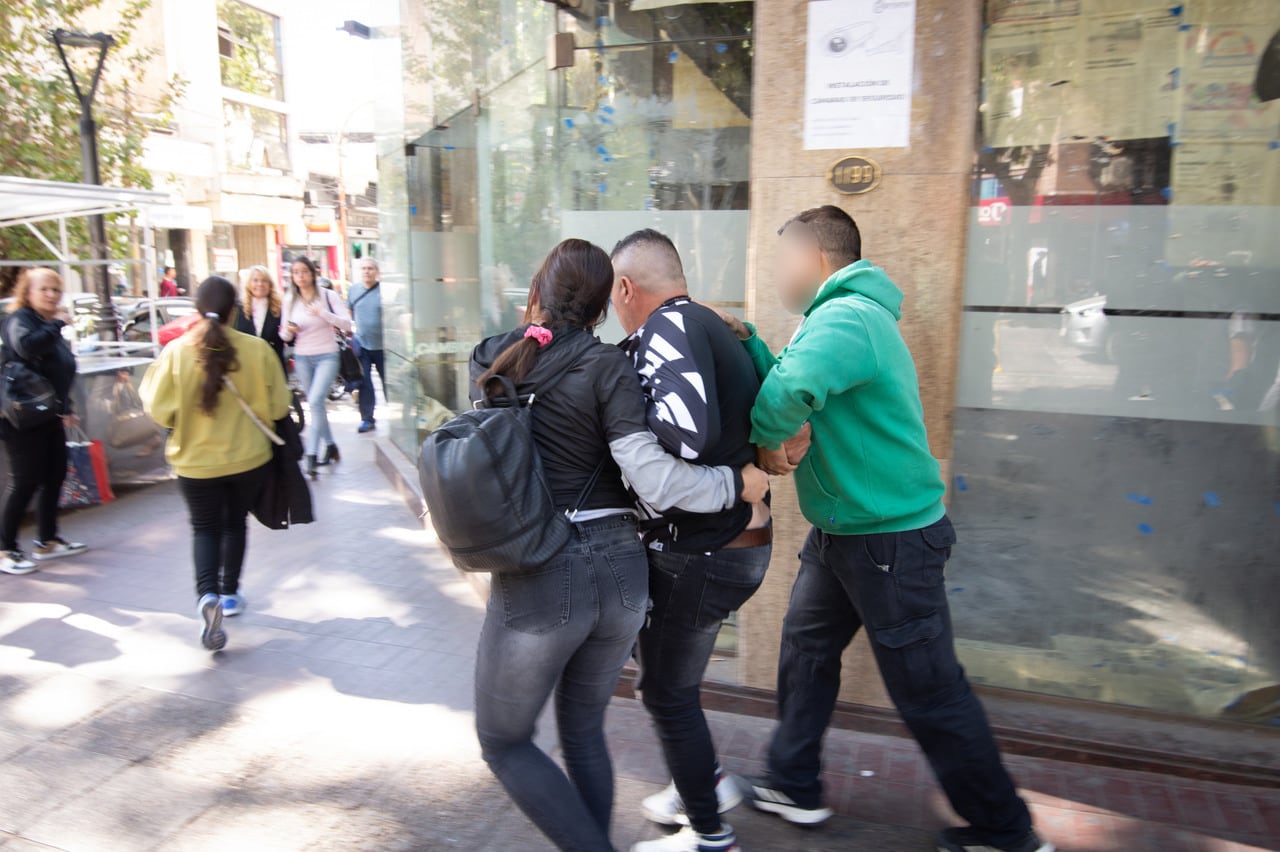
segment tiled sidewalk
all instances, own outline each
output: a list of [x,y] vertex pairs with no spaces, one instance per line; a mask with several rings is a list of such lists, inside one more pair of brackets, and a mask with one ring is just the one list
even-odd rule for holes
[[[184,508],[172,482],[128,493],[120,501],[68,517],[66,531],[93,544],[92,552],[26,577],[0,576],[0,849],[137,850],[545,850],[550,848],[510,802],[480,760],[472,728],[471,673],[483,605],[443,557],[373,463],[373,439],[342,437],[344,461],[316,484],[319,523],[280,534],[253,526],[245,586],[251,609],[228,623],[229,649],[213,656],[198,647]],[[1016,757],[1009,759],[1045,833],[1064,850],[1198,850],[1280,847],[1280,794]],[[828,781],[838,816],[818,831],[801,831],[741,807],[729,816],[747,850],[929,850],[928,832],[950,822],[946,808],[910,741],[834,730],[827,740]],[[609,734],[618,774],[614,842],[622,849],[657,832],[637,814],[637,802],[666,782],[660,754],[642,707],[620,698],[610,711]],[[713,712],[712,721],[727,768],[744,773],[758,772],[771,724],[763,719]],[[341,434],[354,433],[354,413],[342,409],[335,418]],[[554,725],[544,720],[541,742],[552,747]]]

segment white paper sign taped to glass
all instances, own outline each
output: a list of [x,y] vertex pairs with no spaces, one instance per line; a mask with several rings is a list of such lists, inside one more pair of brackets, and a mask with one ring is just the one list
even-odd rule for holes
[[809,3],[804,144],[806,149],[855,149],[907,146],[909,142],[914,51],[915,0],[815,0]]

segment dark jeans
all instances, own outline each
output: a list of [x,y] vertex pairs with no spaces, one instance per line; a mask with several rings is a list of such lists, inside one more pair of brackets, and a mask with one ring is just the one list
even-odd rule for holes
[[756,547],[693,555],[649,550],[650,615],[639,637],[640,676],[636,685],[658,732],[668,766],[693,828],[700,833],[717,833],[720,827],[716,789],[718,764],[715,748],[700,702],[700,686],[723,620],[748,600],[761,585],[771,557],[771,544]]
[[210,594],[237,594],[246,548],[246,517],[261,488],[270,463],[252,470],[228,476],[205,479],[179,477],[180,489],[188,507],[193,534],[193,550],[197,598]]
[[955,812],[997,844],[1019,840],[1031,830],[1031,816],[1003,765],[982,706],[971,690],[956,656],[943,570],[956,538],[951,522],[945,517],[931,526],[909,532],[861,536],[836,536],[812,529],[800,555],[801,563],[784,623],[778,674],[778,724],[769,751],[769,779],[806,808],[821,802],[820,754],[823,735],[831,717],[840,682],[841,653],[864,625],[889,695],[929,761]]
[[384,398],[386,398],[385,353],[383,349],[367,349],[362,346],[358,348],[358,356],[363,372],[363,377],[359,389],[359,408],[362,420],[370,422],[375,422],[374,412],[376,401],[376,393],[372,375],[373,367],[377,367]]
[[17,537],[22,519],[33,497],[39,492],[36,508],[37,522],[37,541],[47,541],[58,536],[57,516],[60,493],[66,475],[67,461],[66,434],[60,418],[49,423],[26,431],[6,430],[4,440],[9,466],[9,477],[5,492],[0,534],[0,550],[9,551],[18,549]]
[[[626,661],[630,658],[646,610],[648,565],[633,516],[627,515],[576,524],[574,537],[557,557],[537,572],[495,575],[478,649],[475,684],[476,724],[484,759],[519,808],[559,849],[592,852],[613,849],[609,841],[614,779],[603,727],[605,712]],[[568,775],[533,742],[536,720],[553,690],[560,743]]]

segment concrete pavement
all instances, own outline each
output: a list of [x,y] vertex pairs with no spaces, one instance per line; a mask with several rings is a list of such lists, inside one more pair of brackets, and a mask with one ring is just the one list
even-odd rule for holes
[[[334,418],[345,458],[314,485],[318,522],[286,532],[269,532],[252,522],[243,590],[250,604],[245,616],[227,620],[228,649],[213,656],[199,647],[185,510],[173,482],[127,492],[115,503],[66,516],[65,533],[90,543],[94,550],[26,577],[0,576],[0,849],[137,850],[305,849],[542,850],[550,848],[510,802],[481,762],[472,727],[471,671],[484,607],[373,463],[373,437],[356,437],[354,412],[343,406]],[[821,830],[802,832],[741,807],[729,816],[747,850],[926,850],[929,830],[948,823],[946,808],[908,741],[833,731],[828,743],[833,797],[841,814]],[[1266,838],[1280,837],[1280,799],[1263,790],[1210,791],[1206,800],[1216,821],[1210,828],[1186,809],[1148,818],[1141,803],[1108,803],[1104,789],[1071,788],[1083,771],[1018,757],[1014,771],[1043,781],[1044,790],[1030,792],[1039,816],[1065,849],[1234,850],[1227,836],[1267,848]],[[610,711],[610,737],[618,775],[614,840],[619,849],[657,833],[638,816],[637,802],[665,782],[661,757],[642,708],[619,698]],[[745,772],[759,769],[769,721],[716,713],[712,718],[727,768]],[[542,742],[553,749],[552,725],[542,725]],[[1228,820],[1227,799],[1244,809]]]

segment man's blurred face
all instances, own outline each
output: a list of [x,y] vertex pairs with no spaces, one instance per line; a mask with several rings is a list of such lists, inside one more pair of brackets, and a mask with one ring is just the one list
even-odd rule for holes
[[782,232],[776,258],[775,276],[778,283],[779,295],[784,307],[791,313],[800,314],[809,308],[824,278],[822,253],[815,238],[802,223],[792,223]]
[[379,281],[379,271],[377,266],[370,262],[361,263],[362,280],[365,285],[371,285]]

